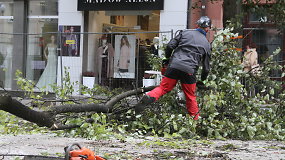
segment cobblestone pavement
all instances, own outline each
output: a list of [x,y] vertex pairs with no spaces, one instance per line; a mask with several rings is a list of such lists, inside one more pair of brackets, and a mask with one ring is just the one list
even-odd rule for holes
[[[57,156],[63,157],[64,153],[64,148],[72,143],[77,142],[83,146],[95,151],[97,155],[104,155],[110,157],[109,159],[131,159],[135,160],[152,159],[198,159],[221,159],[244,160],[285,160],[285,141],[251,141],[229,140],[226,141],[210,140],[205,143],[198,143],[188,146],[180,147],[180,149],[158,146],[154,146],[140,145],[146,141],[153,141],[153,137],[137,138],[126,138],[124,141],[115,139],[113,140],[90,140],[79,138],[74,138],[58,137],[48,134],[34,134],[32,135],[19,135],[15,136],[11,135],[0,135],[0,155],[32,155]],[[0,156],[0,159],[9,160],[14,160],[16,156]]]

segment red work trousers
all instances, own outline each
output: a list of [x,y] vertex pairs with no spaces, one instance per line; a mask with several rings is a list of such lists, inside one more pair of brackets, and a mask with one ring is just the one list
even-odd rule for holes
[[[196,120],[198,119],[200,114],[198,113],[199,111],[195,93],[196,87],[196,83],[191,84],[187,84],[181,83],[183,92],[184,92],[186,100],[186,105],[188,112],[190,116],[194,116],[194,120]],[[161,82],[160,85],[151,91],[146,94],[150,96],[151,97],[155,97],[155,98],[157,101],[160,97],[169,92],[175,87],[178,81],[178,80],[166,77],[163,77]]]

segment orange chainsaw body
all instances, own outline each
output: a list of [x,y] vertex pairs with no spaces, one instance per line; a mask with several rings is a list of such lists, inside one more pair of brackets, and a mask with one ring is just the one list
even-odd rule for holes
[[70,160],[105,160],[105,159],[98,156],[95,156],[95,153],[89,149],[82,147],[84,148],[82,148],[78,150],[76,150],[70,151]]
[[[72,145],[65,147],[65,160],[107,160],[99,156],[96,156],[94,152],[89,149],[85,148],[86,147],[81,147],[81,145],[77,143],[73,143]],[[73,147],[76,147],[80,149],[76,149]]]

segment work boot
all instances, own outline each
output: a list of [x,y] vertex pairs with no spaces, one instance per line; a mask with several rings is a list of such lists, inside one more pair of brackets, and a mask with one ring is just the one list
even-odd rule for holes
[[201,113],[195,113],[197,114],[190,116],[193,117],[194,120],[198,120],[200,117],[201,119],[200,114]]
[[148,105],[154,102],[155,102],[156,99],[153,97],[147,96],[149,95],[144,95],[140,100],[136,106],[135,105],[135,110],[136,114],[137,114],[143,111],[146,107]]

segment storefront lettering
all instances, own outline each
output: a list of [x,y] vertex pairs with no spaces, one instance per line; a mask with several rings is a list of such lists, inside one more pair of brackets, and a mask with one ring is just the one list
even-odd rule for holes
[[107,2],[112,3],[117,2],[121,2],[121,0],[85,0],[85,3],[106,3]]
[[163,10],[164,6],[164,0],[78,0],[78,11],[103,11],[122,10]]
[[[115,3],[123,1],[124,0],[86,0],[82,3]],[[156,2],[156,0],[125,0],[125,2],[131,3],[144,2]]]
[[137,2],[156,2],[156,0],[126,0],[126,2],[134,2],[132,3]]

